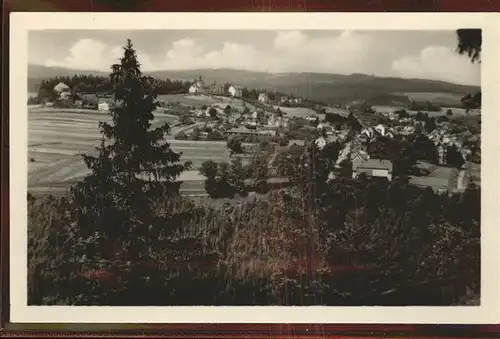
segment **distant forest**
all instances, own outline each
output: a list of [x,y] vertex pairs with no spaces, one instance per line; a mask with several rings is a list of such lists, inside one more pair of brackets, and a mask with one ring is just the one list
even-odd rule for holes
[[[71,77],[65,76],[56,77],[39,81],[29,83],[29,91],[38,94],[43,97],[48,95],[58,83],[62,82],[68,85],[74,93],[82,93],[105,94],[110,93],[112,89],[109,77],[89,75],[75,75]],[[151,78],[151,80],[157,89],[159,94],[175,94],[188,92],[190,82],[177,80],[163,79],[157,79]]]

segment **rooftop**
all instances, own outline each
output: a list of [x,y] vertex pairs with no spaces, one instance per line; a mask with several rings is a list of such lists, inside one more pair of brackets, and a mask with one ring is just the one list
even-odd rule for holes
[[390,171],[391,173],[393,169],[393,165],[391,161],[383,159],[369,159],[364,161],[354,162],[353,165],[353,170],[355,171],[359,169],[386,169]]

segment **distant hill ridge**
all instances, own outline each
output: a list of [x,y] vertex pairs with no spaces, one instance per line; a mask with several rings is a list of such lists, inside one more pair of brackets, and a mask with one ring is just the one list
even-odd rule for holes
[[[192,80],[200,76],[207,82],[223,83],[227,82],[252,88],[268,89],[269,90],[276,89],[280,92],[306,97],[313,100],[319,100],[328,102],[345,103],[355,100],[382,96],[394,93],[413,92],[448,93],[463,95],[481,90],[476,86],[462,85],[441,81],[418,79],[410,79],[391,77],[380,77],[356,73],[348,75],[306,72],[298,73],[269,73],[230,69],[195,69],[191,70],[171,70],[143,72],[147,75],[159,78],[167,78],[181,80]],[[36,93],[41,80],[59,76],[72,76],[76,74],[82,74],[100,76],[108,76],[109,72],[86,70],[77,70],[60,67],[50,67],[30,64],[28,68],[28,90]]]

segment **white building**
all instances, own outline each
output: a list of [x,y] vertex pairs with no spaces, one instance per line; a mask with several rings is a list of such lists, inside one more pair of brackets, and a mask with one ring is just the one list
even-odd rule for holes
[[392,162],[388,160],[376,159],[372,159],[364,160],[360,159],[352,162],[352,168],[353,172],[352,177],[354,178],[358,177],[362,173],[372,177],[384,177],[391,181],[392,179],[393,166]]
[[243,95],[243,91],[242,87],[234,85],[231,85],[228,90],[231,96],[234,97],[240,97],[240,99]]
[[61,100],[69,100],[71,97],[72,96],[70,92],[68,91],[64,91],[60,93],[59,96]]
[[98,110],[101,111],[109,111],[110,108],[108,103],[106,102],[100,102],[98,105]]
[[374,128],[380,135],[385,136],[386,132],[386,127],[384,125],[380,124],[378,125]]
[[263,102],[264,102],[264,103],[268,101],[268,97],[267,93],[260,93],[258,97],[258,101]]
[[317,146],[320,150],[322,149],[326,146],[327,142],[327,140],[325,138],[321,137],[315,140],[316,147]]
[[194,83],[190,86],[189,91],[190,94],[194,94],[194,95],[206,93],[205,92],[206,87],[204,82],[200,76],[198,80],[194,81]]

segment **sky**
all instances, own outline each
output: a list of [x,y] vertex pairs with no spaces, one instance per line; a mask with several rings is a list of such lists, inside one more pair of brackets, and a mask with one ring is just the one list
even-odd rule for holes
[[469,59],[456,53],[457,38],[455,31],[349,31],[327,30],[306,31],[232,30],[141,30],[130,31],[120,30],[54,30],[50,31],[30,31],[28,42],[28,62],[33,64],[62,67],[83,70],[98,70],[109,71],[111,65],[123,55],[122,47],[129,37],[135,46],[142,71],[226,68],[277,73],[284,72],[311,72],[345,74],[360,73],[379,76],[440,80],[469,85],[480,85],[480,65],[471,63]]

